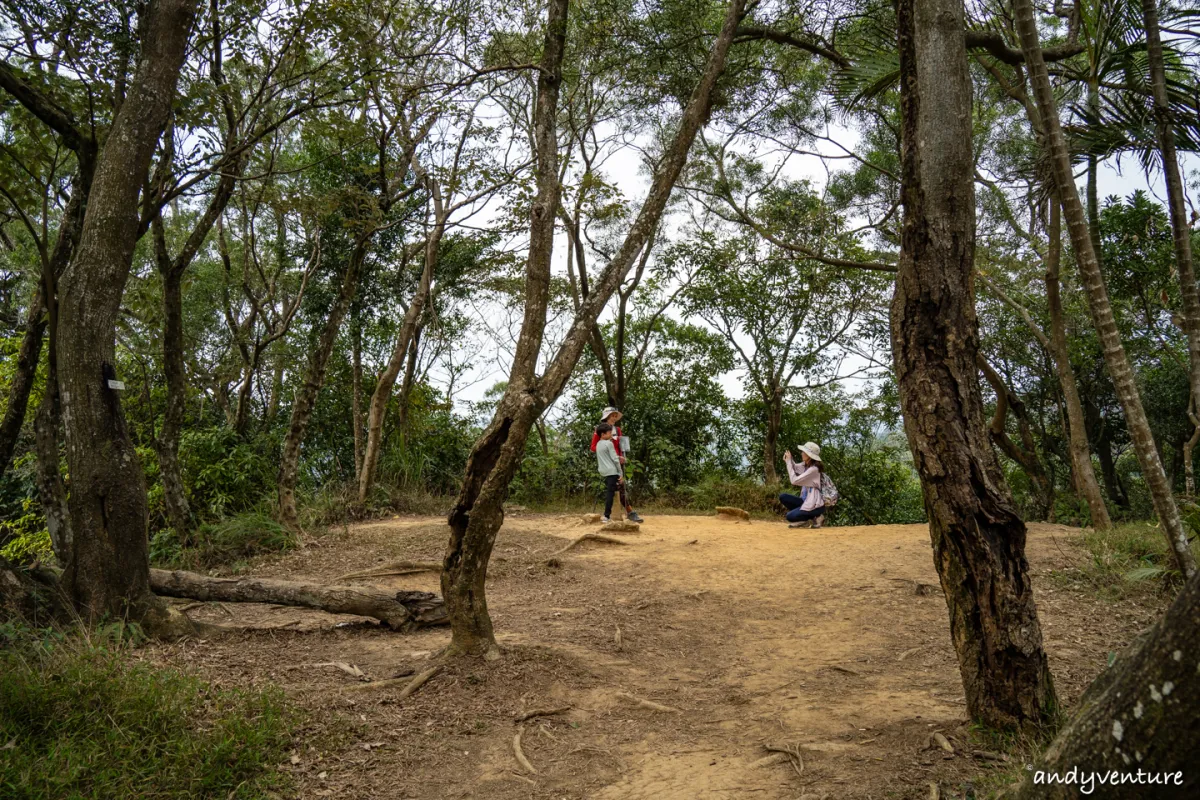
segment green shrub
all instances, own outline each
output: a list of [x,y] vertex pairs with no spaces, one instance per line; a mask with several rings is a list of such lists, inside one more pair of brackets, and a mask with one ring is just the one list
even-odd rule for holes
[[22,504],[22,515],[0,523],[0,557],[17,564],[26,564],[40,559],[53,561],[53,549],[45,518],[40,509],[32,498],[26,498]]
[[293,717],[279,690],[243,691],[216,689],[194,677],[137,660],[119,628],[84,639],[56,635],[40,637],[8,627],[0,631],[0,740],[5,751],[0,760],[0,796],[8,798],[151,798],[257,798],[280,785],[283,776],[276,768],[289,746]]
[[155,533],[150,542],[150,557],[153,563],[176,568],[212,567],[236,562],[262,554],[284,552],[298,546],[295,534],[263,512],[246,512],[201,525],[194,533],[190,542],[183,543],[172,528]]
[[229,428],[221,427],[183,432],[180,444],[180,459],[187,495],[193,511],[199,518],[209,518],[249,511],[261,503],[264,496],[272,493],[276,484],[277,465],[264,452],[269,449],[266,444],[246,441]]

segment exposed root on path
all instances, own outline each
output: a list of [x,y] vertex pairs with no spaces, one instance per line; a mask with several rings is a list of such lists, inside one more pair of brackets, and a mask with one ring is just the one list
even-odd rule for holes
[[531,774],[536,775],[537,771],[528,760],[523,751],[521,745],[521,739],[523,732],[523,726],[518,725],[512,744],[515,758],[524,770]]
[[565,546],[551,554],[549,558],[552,559],[569,551],[578,545],[585,541],[593,541],[603,543],[624,545],[628,542],[617,538],[594,533],[587,533],[575,539]]
[[443,566],[441,562],[431,561],[397,561],[362,571],[350,573],[335,578],[338,582],[353,580],[413,574],[430,571],[441,572]]

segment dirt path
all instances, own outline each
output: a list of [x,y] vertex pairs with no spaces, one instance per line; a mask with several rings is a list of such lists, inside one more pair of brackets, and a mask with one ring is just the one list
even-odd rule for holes
[[[927,530],[918,525],[790,530],[780,523],[735,523],[696,517],[653,517],[623,546],[586,543],[547,566],[546,556],[589,528],[572,517],[516,516],[502,529],[489,579],[489,603],[506,657],[496,664],[453,664],[412,697],[397,704],[394,690],[344,691],[356,680],[327,662],[354,664],[375,680],[424,669],[449,636],[445,629],[398,636],[357,619],[252,605],[201,608],[196,618],[253,628],[215,640],[153,648],[149,657],[193,667],[222,684],[278,683],[310,714],[292,764],[301,796],[360,798],[657,798],[925,798],[930,780],[953,792],[1007,766],[970,754],[986,746],[968,730],[943,599],[936,585]],[[1028,551],[1057,689],[1068,702],[1159,609],[1152,605],[1113,605],[1068,589],[1048,576],[1079,561],[1072,528],[1033,525]],[[324,581],[389,560],[439,558],[447,533],[441,520],[409,519],[363,525],[319,539],[304,550],[254,567],[254,574]],[[514,716],[532,709],[567,706],[568,712],[523,723],[521,748],[538,774],[528,774],[513,757]],[[431,574],[374,580],[379,586],[437,590],[437,576]],[[803,763],[753,765],[768,754],[763,743],[794,746]],[[956,753],[928,747],[933,732],[947,736]],[[671,708],[655,711],[636,698]]]

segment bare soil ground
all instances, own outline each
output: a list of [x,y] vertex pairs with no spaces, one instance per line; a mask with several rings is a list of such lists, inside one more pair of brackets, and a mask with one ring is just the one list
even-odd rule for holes
[[[586,542],[547,566],[547,556],[589,529],[574,516],[509,516],[499,536],[488,583],[490,609],[505,655],[500,661],[452,663],[412,696],[397,702],[399,687],[346,691],[361,681],[330,663],[343,661],[376,680],[422,671],[450,637],[443,627],[405,636],[380,629],[371,621],[270,606],[208,605],[188,612],[204,621],[245,626],[245,631],[207,640],[149,647],[145,657],[188,668],[221,685],[278,684],[307,714],[293,756],[279,768],[294,773],[297,797],[666,800],[705,798],[926,798],[933,781],[947,798],[996,783],[995,773],[1020,767],[977,754],[998,746],[970,728],[924,525],[791,530],[776,522],[737,523],[705,517],[651,517],[623,546]],[[1032,524],[1028,549],[1051,666],[1060,696],[1069,705],[1103,667],[1110,652],[1121,648],[1162,610],[1159,598],[1113,604],[1052,577],[1083,559],[1074,528]],[[254,575],[323,582],[393,560],[440,560],[448,533],[442,519],[404,518],[355,526],[317,538],[300,551],[251,565]],[[435,573],[370,580],[378,586],[438,591]],[[763,764],[766,743],[793,747],[800,758]],[[522,712],[570,706],[567,712],[515,724]],[[517,730],[534,774],[519,766],[512,749]],[[948,738],[953,754],[931,742],[934,731]],[[659,710],[637,703],[638,698],[670,709]]]

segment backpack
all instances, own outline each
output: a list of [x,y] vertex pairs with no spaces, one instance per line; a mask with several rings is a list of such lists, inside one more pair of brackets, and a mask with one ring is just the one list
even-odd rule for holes
[[822,498],[826,506],[832,506],[836,505],[839,499],[839,493],[834,483],[827,473],[822,472],[820,489]]

